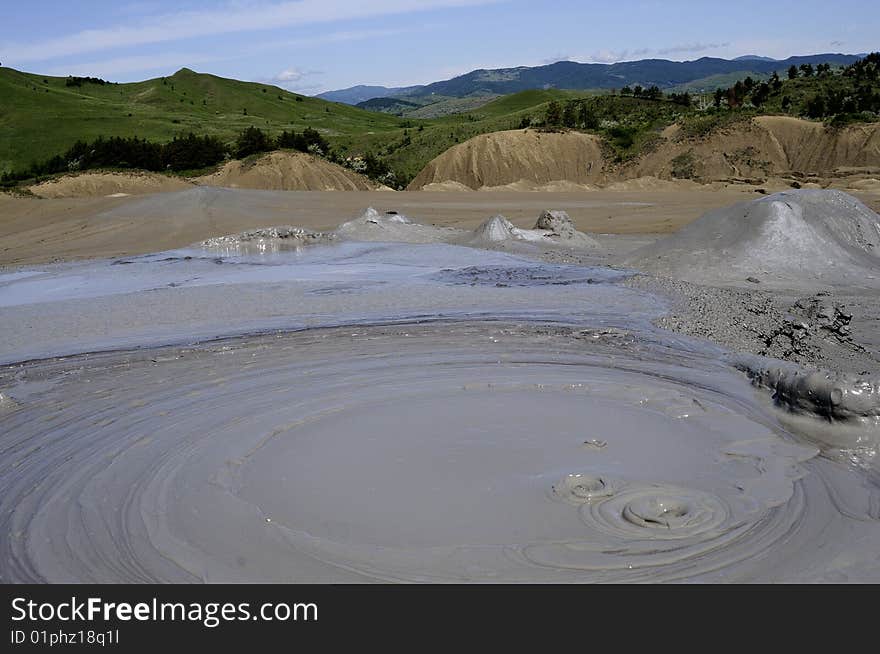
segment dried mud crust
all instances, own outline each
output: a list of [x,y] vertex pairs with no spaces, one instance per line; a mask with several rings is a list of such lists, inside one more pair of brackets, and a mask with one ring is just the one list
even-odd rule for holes
[[625,286],[663,295],[671,301],[670,312],[655,321],[656,326],[691,336],[707,339],[735,350],[792,362],[809,367],[819,367],[837,372],[876,377],[880,372],[880,340],[877,333],[880,326],[880,299],[875,296],[840,295],[823,292],[799,297],[766,291],[713,287],[639,274],[622,282]]

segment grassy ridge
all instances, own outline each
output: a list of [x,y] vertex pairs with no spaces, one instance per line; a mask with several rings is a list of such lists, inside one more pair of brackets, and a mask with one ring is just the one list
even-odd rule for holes
[[401,131],[402,121],[397,117],[368,112],[345,105],[299,95],[268,85],[231,80],[183,69],[173,76],[126,84],[84,84],[79,87],[66,87],[66,78],[39,76],[0,67],[0,172],[20,168],[63,152],[79,140],[93,140],[100,136],[136,136],[163,143],[188,132],[217,136],[230,143],[245,127],[256,126],[275,134],[285,130],[315,128],[329,137],[368,132]]

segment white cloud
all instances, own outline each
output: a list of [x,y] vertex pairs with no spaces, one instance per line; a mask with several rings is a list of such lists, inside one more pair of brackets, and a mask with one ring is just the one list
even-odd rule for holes
[[281,83],[296,82],[301,80],[307,73],[304,72],[295,68],[288,68],[275,76],[272,80]]
[[333,22],[449,8],[493,4],[505,0],[370,0],[299,0],[295,2],[269,2],[227,3],[221,7],[198,11],[187,11],[146,19],[136,25],[120,24],[100,29],[93,29],[35,43],[5,44],[0,51],[0,60],[15,62],[43,61],[56,58],[103,50],[239,32],[267,30],[326,22]]
[[585,57],[586,61],[598,63],[614,63],[624,61],[630,61],[651,56],[664,56],[672,54],[704,52],[728,47],[730,43],[693,43],[676,45],[660,48],[642,48],[631,50],[627,49],[619,50],[603,50],[597,51]]
[[622,50],[601,50],[586,56],[583,59],[589,62],[596,63],[612,63],[640,58],[651,54],[655,51],[646,47],[633,50],[624,49]]
[[657,55],[662,55],[678,53],[696,53],[728,47],[730,45],[729,41],[724,43],[703,43],[683,44],[659,49],[655,51]]
[[303,92],[317,88],[321,85],[311,82],[306,79],[315,75],[321,75],[320,71],[305,70],[292,66],[290,66],[272,77],[263,81],[284,87],[288,89]]
[[593,53],[586,57],[587,61],[597,63],[612,63],[625,60],[629,54],[629,50],[610,51],[612,50],[601,50]]

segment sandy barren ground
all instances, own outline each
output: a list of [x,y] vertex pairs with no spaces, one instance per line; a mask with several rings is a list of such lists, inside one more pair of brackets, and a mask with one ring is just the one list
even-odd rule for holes
[[[660,234],[673,232],[710,210],[729,206],[758,196],[750,186],[732,186],[713,190],[688,186],[680,190],[656,189],[552,193],[524,193],[505,191],[423,193],[419,192],[382,193],[370,192],[249,192],[247,201],[200,203],[199,189],[191,187],[183,193],[141,197],[33,199],[0,194],[0,265],[15,265],[64,260],[156,252],[254,228],[288,224],[315,230],[331,230],[373,205],[378,211],[398,210],[425,224],[473,229],[490,216],[501,213],[519,227],[531,228],[542,209],[566,210],[580,231],[613,234]],[[880,190],[854,190],[853,194],[875,211],[880,210]]]
[[[154,252],[188,245],[205,239],[260,227],[289,224],[315,230],[331,230],[373,205],[378,211],[398,210],[425,224],[473,229],[490,216],[501,213],[519,227],[531,228],[542,209],[566,210],[580,231],[617,234],[668,233],[690,222],[708,210],[727,206],[758,195],[746,186],[720,190],[656,191],[603,191],[567,193],[467,192],[422,193],[240,191],[235,201],[201,201],[198,187],[182,193],[143,197],[38,199],[0,195],[0,266]],[[863,193],[864,199],[869,205],[879,194]]]

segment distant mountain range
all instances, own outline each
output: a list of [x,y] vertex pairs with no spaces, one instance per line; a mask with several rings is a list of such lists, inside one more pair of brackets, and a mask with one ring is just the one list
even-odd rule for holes
[[660,59],[650,59],[610,64],[588,64],[569,61],[562,61],[543,66],[496,69],[479,69],[454,78],[425,85],[397,88],[378,86],[359,86],[322,93],[316,97],[332,101],[356,105],[380,98],[405,98],[423,106],[430,95],[451,98],[504,95],[531,89],[546,89],[550,88],[578,90],[619,88],[629,85],[656,86],[666,89],[698,84],[702,80],[707,80],[706,86],[712,86],[710,78],[740,73],[744,76],[750,74],[768,75],[775,71],[784,71],[792,65],[828,63],[834,65],[848,65],[864,55],[824,53],[777,60],[756,55],[747,55],[731,60],[706,57],[691,61],[679,62]]
[[392,87],[359,85],[350,88],[322,93],[316,96],[329,101],[338,102],[345,104],[356,105],[374,98],[385,97],[392,97],[417,92],[423,86],[399,87]]

